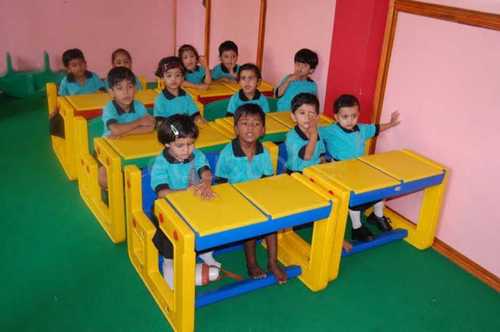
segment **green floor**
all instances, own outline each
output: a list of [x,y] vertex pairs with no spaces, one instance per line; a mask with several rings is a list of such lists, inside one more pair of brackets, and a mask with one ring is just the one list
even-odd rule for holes
[[[41,99],[16,100],[0,97],[0,168],[2,172],[0,186],[1,225],[0,260],[2,267],[0,277],[0,331],[170,331],[169,326],[129,262],[125,245],[116,246],[111,243],[80,199],[76,185],[67,180],[50,147],[48,138],[45,101]],[[402,242],[343,259],[340,277],[322,292],[312,293],[295,279],[285,286],[269,288],[200,309],[196,314],[196,331],[500,331],[500,295],[431,250],[420,252]],[[223,259],[228,265],[242,267],[243,257],[241,253],[233,253]]]

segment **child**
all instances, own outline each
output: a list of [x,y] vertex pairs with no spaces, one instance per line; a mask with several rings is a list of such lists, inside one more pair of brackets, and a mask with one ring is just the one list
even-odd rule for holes
[[[121,48],[114,50],[111,57],[112,67],[121,67],[119,66],[125,67],[129,69],[132,69],[132,59],[130,53],[126,50],[122,48]],[[136,91],[138,90],[142,90],[142,86],[140,81],[136,76],[136,81],[135,85]],[[107,86],[107,80],[105,83],[106,83]],[[109,86],[106,87],[109,89]]]
[[286,139],[287,159],[286,167],[288,172],[302,172],[304,168],[324,162],[325,146],[318,133],[319,109],[319,101],[315,95],[308,93],[300,93],[292,99],[292,107],[291,116],[293,120],[297,125],[287,133]]
[[[349,95],[342,95],[335,100],[334,108],[336,123],[328,126],[321,129],[321,134],[324,140],[328,151],[335,160],[346,160],[358,158],[364,154],[366,141],[382,132],[399,124],[399,112],[393,112],[389,123],[377,125],[371,124],[358,124],[358,120],[360,109],[360,105],[358,100],[355,96]],[[373,234],[361,222],[361,210],[365,209],[367,205],[349,209],[349,213],[352,223],[352,239],[364,242],[369,241],[373,239]],[[392,230],[389,219],[384,216],[384,201],[379,201],[374,204],[374,211],[367,219],[368,222],[376,224],[379,229],[384,232]]]
[[261,80],[261,74],[260,70],[256,65],[249,63],[240,66],[238,71],[237,80],[241,88],[241,89],[230,98],[226,116],[234,116],[235,111],[240,105],[250,103],[259,105],[265,114],[270,111],[267,99],[257,88],[257,86]]
[[[287,172],[302,172],[304,168],[310,166],[325,162],[325,146],[318,133],[319,109],[319,101],[315,95],[308,93],[300,93],[292,99],[292,118],[297,124],[295,128],[290,130],[287,134],[286,140],[287,158]],[[343,245],[344,250],[348,252],[352,251],[352,245],[348,242],[344,240]]]
[[[243,104],[236,110],[234,120],[234,129],[237,137],[221,151],[217,165],[215,174],[217,178],[217,182],[222,182],[237,183],[273,175],[273,170],[271,158],[269,153],[258,140],[265,132],[265,115],[260,106],[253,104]],[[266,235],[266,242],[268,250],[268,270],[274,274],[279,283],[284,283],[287,279],[287,275],[279,266],[277,262],[277,238],[276,233]],[[266,275],[258,265],[256,257],[256,239],[246,240],[244,244],[247,268],[249,276],[254,279],[264,278]]]
[[212,80],[210,70],[208,70],[207,64],[204,57],[200,57],[196,49],[191,45],[185,44],[180,47],[178,51],[178,56],[181,60],[186,72],[185,76],[185,80],[182,85],[184,87],[191,87],[201,89],[207,89]]
[[88,71],[86,61],[82,51],[79,49],[68,49],[63,53],[62,58],[63,63],[67,71],[67,75],[62,80],[59,87],[59,95],[63,96],[95,93],[100,90],[105,92],[105,87],[103,81],[94,73]]
[[201,117],[199,112],[191,96],[186,93],[181,87],[184,80],[184,68],[180,59],[174,56],[170,56],[160,60],[156,73],[156,76],[164,79],[165,85],[165,89],[156,98],[154,104],[154,115],[157,121],[160,122],[175,114],[184,114],[189,115],[195,122],[202,123],[206,122]]
[[[104,124],[104,129],[103,136],[114,138],[135,134],[145,133],[153,131],[155,123],[154,118],[149,115],[144,105],[139,102],[134,100],[136,77],[130,69],[125,67],[115,67],[110,70],[107,77],[107,82],[110,89],[108,90],[113,99],[104,107],[102,115],[102,120]],[[99,172],[99,183],[103,189],[107,188],[106,172],[104,167],[100,165]]]
[[[151,172],[151,187],[156,193],[158,198],[163,198],[172,192],[191,188],[203,199],[210,199],[214,197],[211,187],[212,174],[207,161],[203,153],[194,148],[194,143],[199,134],[198,129],[190,116],[180,114],[176,114],[163,121],[158,129],[158,140],[165,147],[161,154],[155,159]],[[153,241],[160,254],[160,265],[165,279],[172,288],[173,282],[172,264],[173,250],[172,245],[166,236],[161,231],[157,230],[154,236]],[[207,252],[198,256],[208,265],[216,268],[217,277],[221,264],[214,259],[211,252]]]
[[291,102],[294,97],[301,92],[317,94],[317,85],[309,76],[313,73],[318,64],[318,57],[316,53],[308,49],[301,49],[295,54],[294,61],[294,72],[285,77],[279,84],[276,89],[276,97],[279,98],[277,104],[277,111],[279,112],[291,110]]
[[237,75],[239,67],[237,64],[238,54],[238,47],[233,41],[227,40],[220,44],[219,49],[219,58],[221,63],[217,65],[212,69],[211,74],[213,80],[227,82],[233,82],[237,79]]

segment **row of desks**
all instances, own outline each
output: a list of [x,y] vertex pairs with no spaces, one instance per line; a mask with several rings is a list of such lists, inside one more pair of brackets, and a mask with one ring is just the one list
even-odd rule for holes
[[[175,192],[155,202],[155,214],[160,223],[160,229],[174,245],[174,289],[167,287],[154,264],[157,264],[157,251],[151,242],[154,231],[149,220],[145,217],[137,191],[141,184],[141,172],[136,166],[127,166],[126,179],[132,183],[126,196],[134,197],[127,205],[129,218],[128,225],[128,244],[131,261],[169,321],[176,330],[190,331],[194,330],[194,309],[198,307],[244,293],[246,289],[256,289],[255,281],[247,280],[206,293],[196,292],[194,284],[194,269],[197,252],[278,231],[279,259],[288,273],[298,266],[298,277],[310,290],[319,291],[338,276],[348,211],[348,207],[380,199],[390,199],[416,191],[424,191],[420,216],[415,225],[393,211],[386,209],[386,214],[390,216],[395,227],[405,231],[407,241],[418,249],[426,249],[432,244],[441,208],[447,172],[443,166],[411,151],[401,150],[366,156],[353,160],[317,165],[306,169],[303,174],[281,175],[232,185],[228,184],[213,186],[217,199],[203,202],[189,191]],[[313,234],[309,243],[293,232],[293,227],[313,221]]]

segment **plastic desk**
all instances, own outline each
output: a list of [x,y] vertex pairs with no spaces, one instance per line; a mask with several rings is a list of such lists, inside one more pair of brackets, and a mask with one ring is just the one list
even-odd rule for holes
[[[292,120],[291,116],[291,112],[274,112],[268,114],[270,118],[271,117],[289,128],[294,128],[297,124]],[[325,116],[327,115],[320,114],[320,120],[319,125],[322,126],[326,126],[333,123],[334,122],[332,118]]]
[[383,233],[381,237],[369,242],[353,246],[353,252],[358,252],[384,243],[403,238],[417,249],[425,249],[431,246],[434,239],[440,212],[442,207],[443,195],[448,173],[445,167],[409,150],[402,150],[364,156],[358,159],[318,165],[305,169],[304,174],[312,181],[320,185],[332,195],[339,198],[338,212],[341,216],[336,225],[334,248],[331,257],[329,269],[330,280],[335,279],[338,274],[342,245],[348,213],[348,208],[385,199],[393,198],[422,190],[424,194],[420,211],[420,215],[415,224],[388,208],[384,212],[391,220],[395,230],[388,233]]
[[[325,191],[309,181],[301,174],[275,176],[234,185],[224,184],[213,187],[218,197],[211,201],[202,201],[189,191],[175,192],[155,202],[155,214],[161,230],[174,245],[174,287],[170,288],[158,271],[158,253],[152,242],[155,228],[143,211],[141,197],[141,171],[135,166],[126,166],[126,180],[132,184],[127,189],[127,206],[128,248],[131,261],[173,329],[177,331],[193,331],[195,308],[200,307],[277,283],[273,275],[260,280],[247,280],[235,282],[218,289],[199,293],[195,288],[195,266],[196,252],[283,230],[279,235],[279,260],[286,266],[285,270],[290,278],[297,276],[310,290],[317,291],[325,288],[328,282],[327,260],[333,246],[335,211],[336,197],[331,201]],[[291,227],[314,221],[313,239],[310,245],[292,231]],[[280,194],[281,200],[272,199]]]
[[[266,131],[264,137],[263,135],[262,141],[266,141],[281,142],[285,140],[287,133],[290,129],[269,115],[271,114],[266,114]],[[234,128],[234,121],[233,117],[226,117],[214,120],[213,125],[230,137],[233,138],[235,137]]]

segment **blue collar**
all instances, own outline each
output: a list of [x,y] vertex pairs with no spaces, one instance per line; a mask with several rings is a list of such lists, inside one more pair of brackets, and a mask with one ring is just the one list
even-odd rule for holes
[[200,66],[198,65],[197,64],[194,70],[188,70],[186,67],[186,72],[189,73],[194,73],[199,71],[200,70]]
[[[221,68],[222,72],[227,73],[229,73],[229,69],[222,63],[220,63]],[[235,73],[236,71],[237,73],[238,67],[238,65],[236,64],[233,68]]]
[[359,126],[357,125],[354,126],[353,129],[347,129],[341,126],[339,122],[336,123],[336,124],[343,132],[348,133],[352,133],[360,131]]
[[133,100],[130,106],[129,111],[127,112],[122,108],[120,106],[114,99],[112,102],[118,114],[118,115],[122,115],[126,113],[135,113],[134,101]]
[[176,96],[172,94],[165,88],[162,92],[164,96],[167,100],[171,100],[177,97],[184,96],[186,95],[186,92],[181,88],[179,88],[179,91],[178,96]]
[[[239,98],[243,101],[249,101],[250,99],[248,99],[244,93],[242,88],[241,90],[240,88],[239,93]],[[252,100],[258,100],[260,98],[261,94],[259,90],[257,88],[256,90],[253,99],[251,99]]]
[[[68,73],[67,76],[67,81],[71,83],[74,83],[76,81],[73,74],[72,73]],[[84,75],[85,75],[86,79],[88,79],[92,78],[92,74],[91,72],[87,70]]]
[[[296,125],[294,129],[295,129],[296,132],[299,136],[301,138],[304,140],[308,141],[309,139],[304,132],[300,129],[298,125]],[[317,138],[319,142],[320,139],[319,132]]]
[[[231,141],[233,152],[235,157],[246,157],[246,155],[242,149],[241,146],[240,142],[238,138],[234,139]],[[259,141],[257,141],[256,144],[256,148],[255,155],[257,155],[261,153],[263,153],[264,149],[262,143]]]
[[182,161],[180,161],[175,158],[168,153],[168,149],[166,148],[165,147],[162,154],[163,156],[167,161],[168,162],[172,164],[186,164],[190,162],[194,159],[194,153],[193,153],[186,159]]

